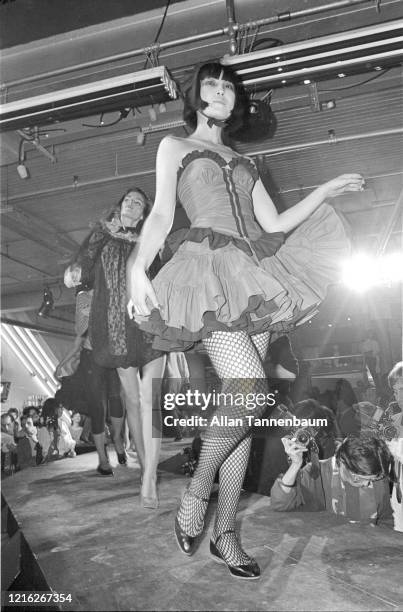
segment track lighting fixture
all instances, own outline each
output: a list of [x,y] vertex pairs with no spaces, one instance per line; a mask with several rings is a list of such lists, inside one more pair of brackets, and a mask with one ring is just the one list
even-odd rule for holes
[[25,165],[25,143],[25,139],[21,138],[19,146],[19,162],[17,166],[17,171],[20,178],[24,180],[25,179],[29,178],[29,174],[28,170]]

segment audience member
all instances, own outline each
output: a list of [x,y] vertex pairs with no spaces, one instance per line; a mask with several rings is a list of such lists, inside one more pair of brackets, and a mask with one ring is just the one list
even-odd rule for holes
[[6,413],[1,415],[1,472],[4,473],[11,474],[15,469],[17,462],[17,446],[14,437],[14,424],[12,416]]
[[357,399],[351,385],[347,379],[339,379],[336,384],[335,392],[336,414],[336,421],[337,435],[342,439],[349,435],[360,435],[360,420],[359,415],[357,415],[354,406],[357,402]]
[[80,413],[78,412],[73,412],[73,414],[71,418],[71,424],[69,427],[72,437],[76,443],[76,445],[80,443],[81,441],[81,436],[83,432],[83,426],[81,426],[81,422],[82,418]]
[[358,437],[350,436],[345,439],[339,447],[334,456],[319,462],[319,473],[313,474],[311,462],[303,467],[303,455],[306,451],[305,447],[292,439],[285,437],[282,441],[290,462],[288,470],[276,480],[271,490],[271,508],[277,511],[289,511],[299,508],[303,510],[326,510],[345,517],[354,522],[362,521],[376,524],[391,517],[392,511],[389,498],[389,478],[391,474],[392,458],[385,442],[376,437]]
[[403,361],[400,361],[393,367],[388,376],[388,380],[390,387],[393,391],[395,400],[391,402],[388,408],[390,416],[397,430],[397,437],[388,442],[388,447],[394,459],[395,483],[392,492],[391,504],[392,504],[394,520],[394,529],[403,533],[403,503],[402,499],[403,483]]

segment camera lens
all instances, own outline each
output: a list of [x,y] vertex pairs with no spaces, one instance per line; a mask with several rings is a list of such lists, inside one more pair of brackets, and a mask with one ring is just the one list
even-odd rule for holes
[[306,445],[309,441],[310,437],[308,433],[303,431],[299,432],[298,432],[296,436],[296,440],[301,444]]

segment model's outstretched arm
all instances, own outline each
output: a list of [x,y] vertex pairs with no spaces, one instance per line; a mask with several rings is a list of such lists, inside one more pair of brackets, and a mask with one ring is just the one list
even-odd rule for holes
[[362,176],[358,174],[344,174],[331,180],[315,189],[312,193],[295,205],[284,212],[279,214],[274,205],[261,180],[257,181],[252,193],[255,216],[263,229],[268,233],[275,232],[289,232],[295,228],[306,219],[328,198],[336,197],[344,193],[358,191],[362,190],[364,180]]

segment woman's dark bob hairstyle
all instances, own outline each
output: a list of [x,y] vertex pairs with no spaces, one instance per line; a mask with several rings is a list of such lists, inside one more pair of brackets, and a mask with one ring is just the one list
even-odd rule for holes
[[202,80],[209,77],[219,78],[222,73],[222,79],[230,82],[234,85],[235,91],[235,103],[234,108],[223,130],[223,135],[228,137],[235,136],[237,131],[243,126],[247,106],[246,101],[246,94],[240,80],[233,70],[229,67],[223,66],[218,62],[209,62],[198,67],[195,72],[190,87],[185,91],[183,118],[187,125],[194,131],[197,126],[197,111],[203,109],[203,102],[200,97],[200,84]]
[[349,436],[345,439],[336,452],[336,461],[339,466],[342,462],[348,470],[354,474],[365,476],[374,475],[380,477],[388,477],[391,471],[392,461],[391,455],[384,441],[374,436],[362,437]]

